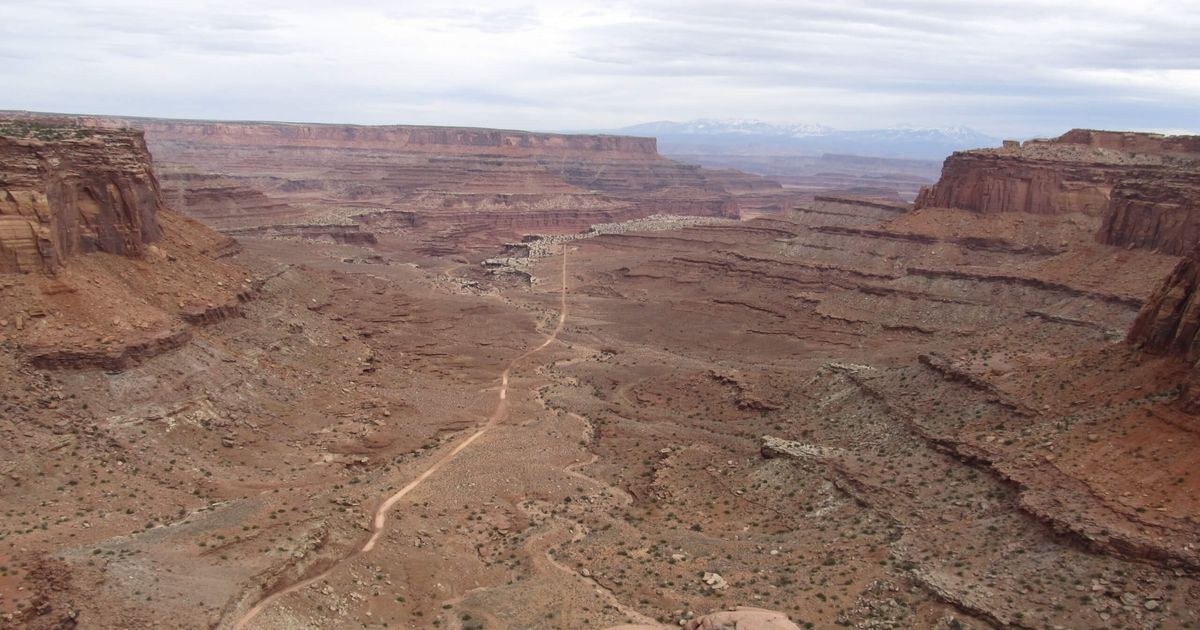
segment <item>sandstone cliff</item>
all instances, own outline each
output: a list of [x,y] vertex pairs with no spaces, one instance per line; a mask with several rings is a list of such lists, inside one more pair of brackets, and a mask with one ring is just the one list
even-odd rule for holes
[[79,117],[82,123],[101,126],[132,127],[144,130],[150,143],[193,143],[231,147],[265,145],[318,148],[421,152],[441,154],[486,152],[509,155],[542,155],[599,154],[622,158],[659,160],[655,138],[606,135],[536,133],[523,131],[475,128],[398,125],[375,126],[303,123],[193,121],[133,118]]
[[935,186],[923,189],[918,196],[915,207],[952,207],[984,213],[1021,212],[1037,214],[1062,214],[1077,213],[1098,216],[1107,208],[1109,193],[1117,178],[1112,168],[1099,164],[1073,164],[1051,159],[1031,159],[1009,150],[981,150],[957,153],[946,160],[941,178]]
[[159,186],[150,168],[150,156],[140,132],[59,127],[18,121],[0,122],[0,272],[53,271],[78,254],[98,251],[131,256],[141,255],[146,245],[162,236],[156,217],[161,205]]
[[1033,140],[1029,144],[1062,144],[1079,145],[1136,154],[1173,155],[1195,158],[1200,152],[1200,136],[1185,135],[1171,136],[1149,133],[1111,131],[1084,129],[1074,129],[1055,139],[1049,140]]
[[1128,333],[1127,341],[1152,354],[1175,356],[1190,362],[1200,359],[1200,269],[1200,245],[1197,245],[1174,269],[1147,300]]
[[1200,170],[1192,172],[1162,174],[1157,177],[1135,177],[1121,181],[1112,191],[1109,204],[1109,210],[1098,236],[1099,241],[1107,244],[1155,249],[1165,253],[1183,255],[1200,241]]
[[68,121],[0,119],[0,341],[15,343],[27,363],[40,368],[99,368],[117,370],[188,344],[194,328],[241,315],[240,303],[254,296],[253,284],[244,270],[219,259],[238,251],[235,241],[166,208],[141,131],[82,128]]
[[916,208],[957,208],[985,214],[1024,213],[1043,215],[1080,215],[1097,221],[1096,241],[1112,245],[1140,247],[1177,255],[1188,251],[1200,232],[1200,220],[1196,207],[1196,194],[1200,187],[1200,136],[1163,136],[1155,134],[1073,130],[1057,138],[956,153],[946,160],[939,183],[922,190],[916,202]]

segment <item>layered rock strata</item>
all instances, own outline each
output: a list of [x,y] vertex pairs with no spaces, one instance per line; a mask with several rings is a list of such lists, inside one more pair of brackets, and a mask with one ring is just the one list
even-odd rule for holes
[[1175,356],[1192,363],[1200,358],[1200,271],[1200,246],[1196,246],[1174,269],[1147,300],[1130,329],[1126,340],[1152,354]]
[[88,122],[103,126],[134,126],[144,130],[154,142],[215,145],[237,148],[251,146],[289,146],[340,150],[351,147],[362,150],[408,151],[444,155],[458,153],[485,153],[512,155],[554,155],[599,154],[625,158],[633,156],[659,160],[655,138],[606,135],[575,135],[478,128],[399,125],[375,126],[303,123],[194,121],[155,119],[82,117]]
[[0,119],[0,340],[14,342],[28,364],[38,368],[121,370],[189,343],[196,325],[211,324],[243,314],[241,304],[255,296],[256,286],[243,270],[218,259],[238,253],[236,242],[166,208],[141,131],[81,127],[66,121]]
[[0,272],[54,271],[76,255],[97,251],[137,257],[162,234],[155,215],[162,207],[158,183],[150,168],[150,156],[140,131],[64,128],[21,121],[4,121],[0,123]]
[[1054,139],[1029,141],[1022,144],[1009,143],[1000,148],[957,152],[945,161],[941,179],[936,185],[922,190],[916,202],[916,208],[957,208],[985,214],[1022,213],[1041,215],[1081,215],[1103,221],[1095,240],[1110,245],[1139,247],[1179,255],[1186,253],[1200,232],[1196,198],[1200,190],[1200,136],[1163,136],[1155,134],[1074,130]]
[[1200,241],[1200,168],[1192,172],[1184,172],[1156,177],[1136,177],[1121,181],[1113,189],[1110,197],[1109,210],[1098,236],[1100,242],[1116,245],[1156,249],[1170,254],[1182,255]]
[[281,223],[301,219],[305,214],[303,210],[291,206],[279,200],[268,197],[260,191],[241,182],[218,175],[191,173],[175,173],[167,171],[160,173],[160,182],[165,200],[176,210],[201,219],[220,218],[223,228],[232,229],[242,226],[253,226],[265,223]]

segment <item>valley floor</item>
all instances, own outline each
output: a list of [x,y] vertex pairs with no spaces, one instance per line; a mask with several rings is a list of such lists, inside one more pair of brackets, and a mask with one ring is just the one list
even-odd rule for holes
[[14,627],[425,628],[603,628],[629,624],[672,626],[738,605],[779,611],[802,627],[921,628],[1187,628],[1200,624],[1199,424],[1176,408],[1178,365],[1139,357],[1120,340],[1155,281],[1174,265],[1175,257],[1090,244],[1091,225],[1052,234],[1002,217],[982,226],[927,211],[895,220],[886,208],[825,201],[755,220],[559,239],[516,271],[422,256],[386,239],[376,249],[248,239],[234,259],[262,282],[242,317],[214,318],[181,347],[124,369],[36,370],[2,353],[0,608]]

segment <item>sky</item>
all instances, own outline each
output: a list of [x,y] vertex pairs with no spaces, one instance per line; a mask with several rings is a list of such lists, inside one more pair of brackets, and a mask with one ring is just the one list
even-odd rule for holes
[[257,0],[0,0],[0,109],[191,118],[395,124],[457,125],[541,130],[608,129],[650,121],[735,118],[865,129],[907,124],[925,127],[968,126],[996,136],[1016,137],[1057,133],[1073,127],[1200,132],[1200,0],[788,0],[509,1]]

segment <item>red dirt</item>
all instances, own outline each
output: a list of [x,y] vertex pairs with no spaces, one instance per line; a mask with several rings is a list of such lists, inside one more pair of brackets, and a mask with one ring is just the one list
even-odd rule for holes
[[[1195,627],[1199,613],[1200,431],[1186,392],[1194,368],[1175,355],[1125,343],[1125,334],[1149,299],[1148,321],[1168,321],[1155,288],[1181,260],[1176,255],[1094,242],[1097,217],[904,207],[827,197],[764,218],[712,224],[646,223],[657,229],[561,236],[525,249],[571,254],[478,266],[460,254],[433,255],[424,239],[387,235],[374,245],[243,238],[240,245],[168,210],[156,213],[163,235],[143,251],[80,253],[50,271],[0,274],[0,619],[12,627],[351,627],[560,628],[715,624],[737,606],[769,609],[812,627]],[[177,329],[187,338],[148,351],[141,343]]]

